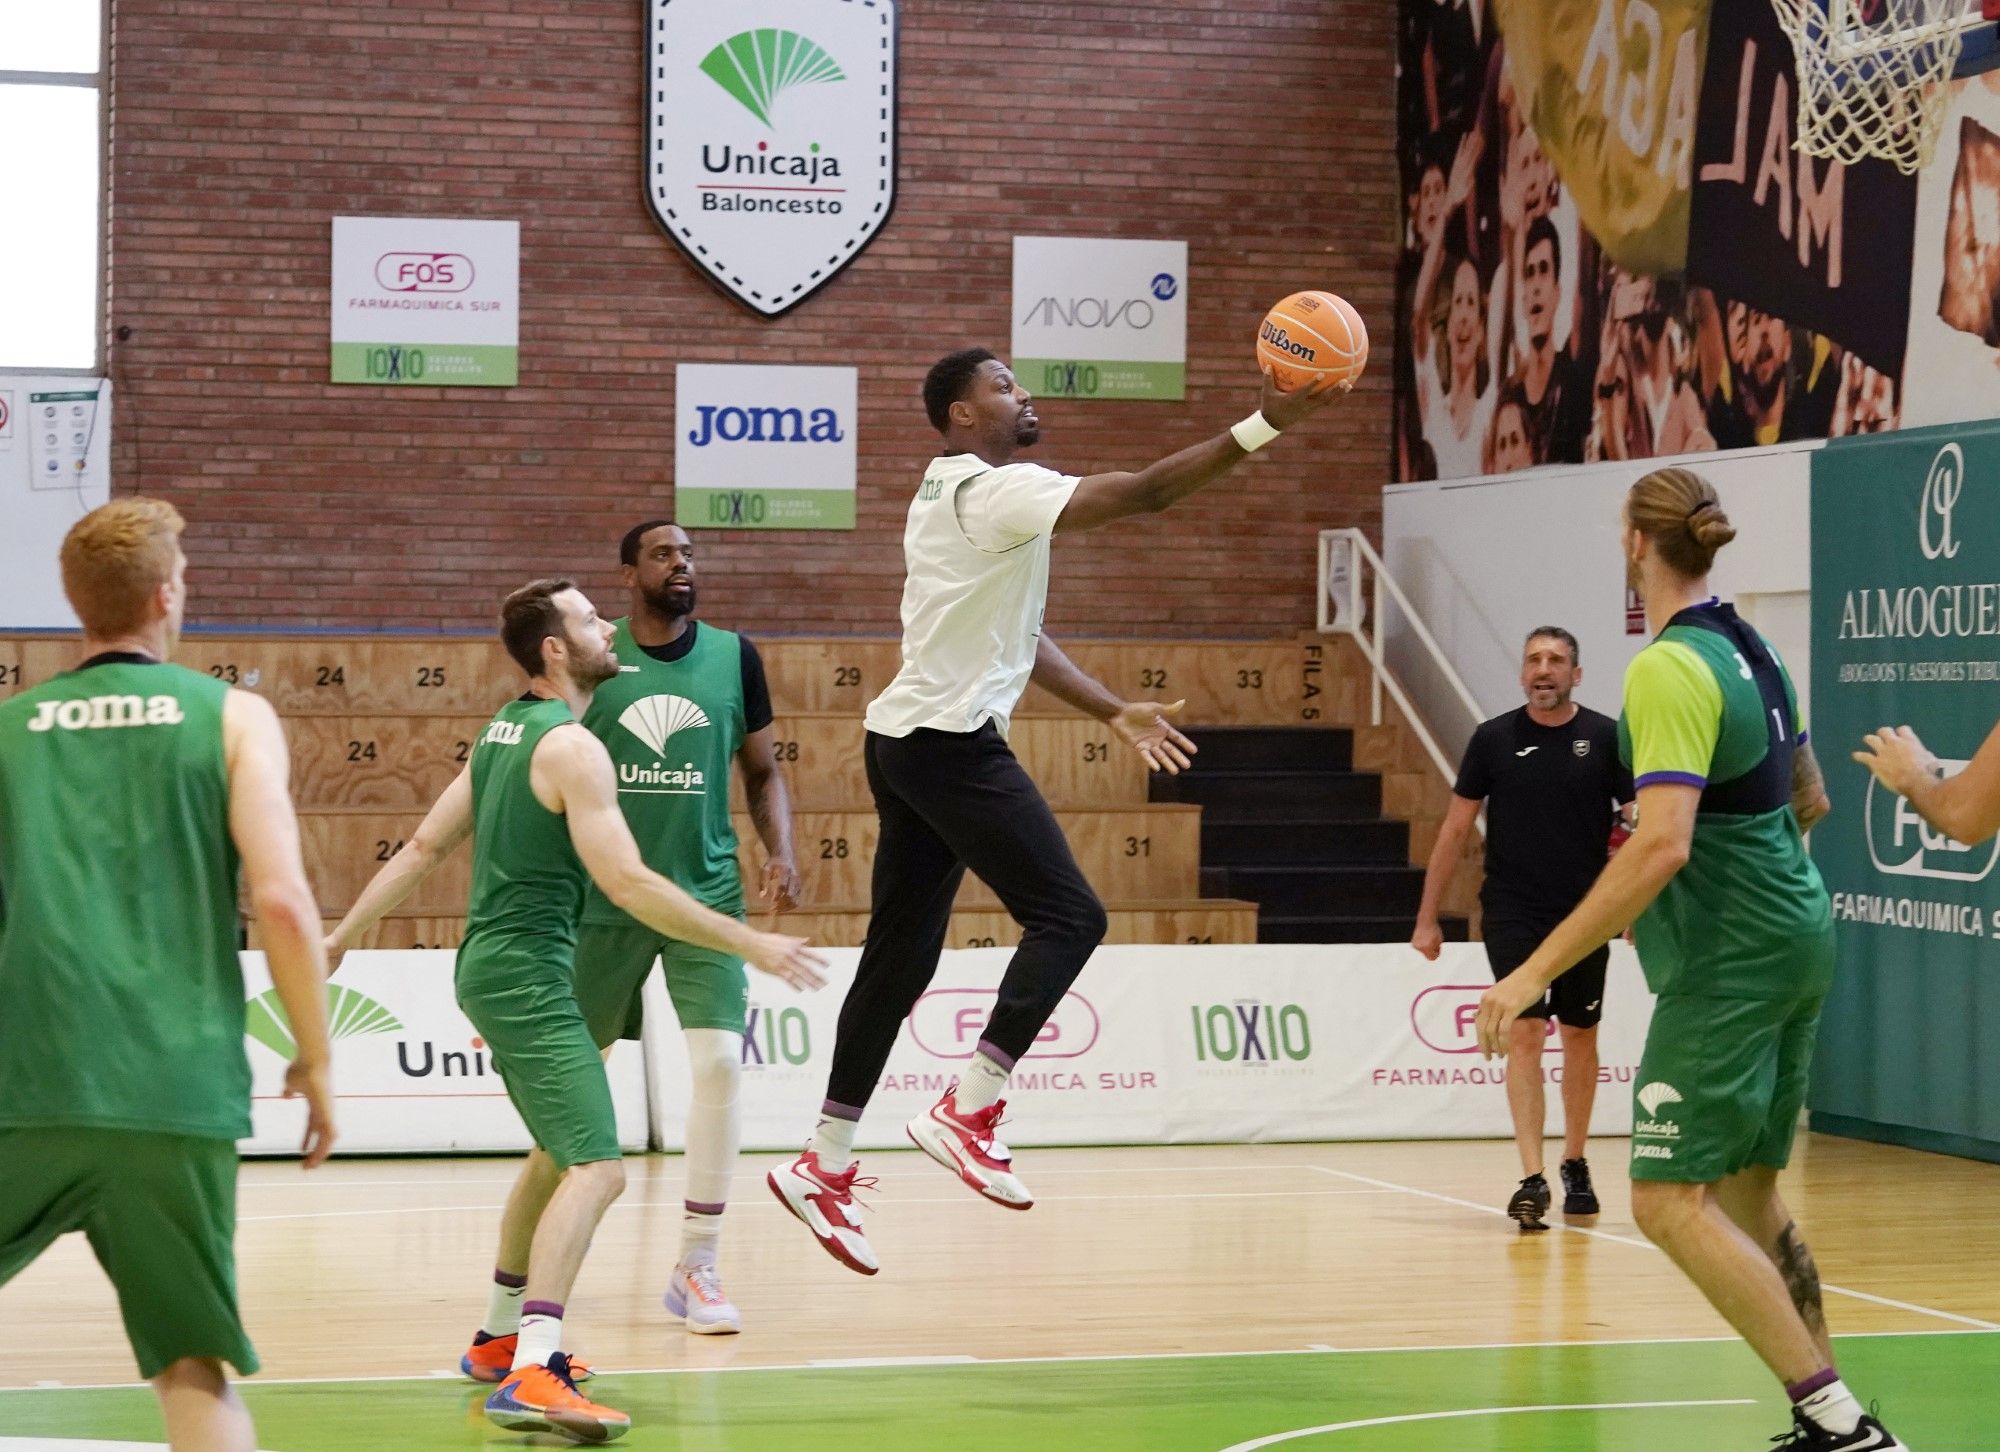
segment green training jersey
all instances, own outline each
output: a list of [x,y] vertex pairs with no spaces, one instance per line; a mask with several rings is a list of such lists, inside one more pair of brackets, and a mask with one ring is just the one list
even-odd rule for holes
[[465,934],[456,959],[459,988],[504,986],[512,975],[571,971],[587,873],[575,851],[564,816],[547,809],[533,794],[530,769],[536,748],[548,732],[576,721],[565,701],[528,696],[501,708],[474,744],[470,762],[474,820],[472,882]]
[[140,655],[104,655],[0,704],[0,1016],[0,1126],[90,1126],[234,1140],[250,1133],[244,987],[238,954],[237,855],[229,828],[223,716],[228,687],[217,679]]
[[1619,745],[1638,787],[1677,782],[1702,790],[1689,858],[1634,927],[1641,962],[1653,992],[1773,999],[1824,995],[1832,981],[1831,905],[1819,872],[1808,855],[1791,804],[1793,751],[1807,739],[1798,724],[1796,694],[1788,674],[1769,645],[1726,604],[1713,601],[1683,611],[1635,658],[1626,676]]
[[[745,693],[746,644],[734,633],[689,621],[692,643],[678,659],[662,660],[637,645],[628,619],[615,622],[614,646],[621,674],[599,686],[583,723],[607,745],[617,771],[620,806],[648,866],[715,911],[741,916],[744,897],[729,799],[731,766],[748,732]],[[591,923],[629,925],[634,921],[591,886],[584,915]]]

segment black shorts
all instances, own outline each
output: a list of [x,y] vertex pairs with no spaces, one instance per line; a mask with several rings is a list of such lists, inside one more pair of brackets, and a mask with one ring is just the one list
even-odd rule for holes
[[[1595,1027],[1601,1020],[1609,954],[1608,944],[1589,955],[1556,980],[1542,1002],[1525,1010],[1522,1017],[1555,1018],[1565,1025],[1580,1029]],[[1496,981],[1508,976],[1530,957],[1556,925],[1486,917],[1483,928],[1484,943]]]

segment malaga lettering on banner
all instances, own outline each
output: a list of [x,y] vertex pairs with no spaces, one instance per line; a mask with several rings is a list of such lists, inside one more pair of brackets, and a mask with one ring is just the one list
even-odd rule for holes
[[1917,182],[1881,159],[1846,166],[1809,157],[1793,149],[1797,82],[1792,51],[1768,2],[1714,6],[1697,129],[1688,252],[1688,276],[1721,294],[1828,337],[1886,375],[1900,375],[1904,359]]
[[692,263],[720,287],[765,317],[783,314],[829,282],[856,258],[889,219],[895,196],[897,135],[897,16],[893,0],[648,0],[647,139],[643,160],[646,191],[655,218]]

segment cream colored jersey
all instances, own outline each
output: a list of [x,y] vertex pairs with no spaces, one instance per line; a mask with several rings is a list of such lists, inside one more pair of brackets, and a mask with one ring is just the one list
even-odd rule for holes
[[908,514],[904,543],[907,575],[902,605],[902,668],[866,712],[868,730],[897,738],[925,728],[960,733],[974,732],[990,719],[1005,736],[1012,714],[1032,675],[1046,601],[1052,533],[1079,480],[1030,462],[994,467],[970,453],[934,458]]

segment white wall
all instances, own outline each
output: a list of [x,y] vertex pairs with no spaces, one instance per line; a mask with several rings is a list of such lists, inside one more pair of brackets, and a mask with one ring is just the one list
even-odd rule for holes
[[90,485],[50,489],[31,488],[28,394],[96,387],[97,379],[0,373],[0,400],[8,403],[12,423],[0,436],[0,628],[44,629],[77,627],[79,623],[62,595],[57,554],[63,536],[77,520],[107,499],[110,449],[110,391],[105,384],[90,442]]
[[[1823,445],[1813,441],[1764,449],[1629,463],[1551,467],[1498,477],[1392,486],[1384,494],[1384,555],[1391,571],[1488,717],[1520,705],[1519,658],[1526,631],[1541,624],[1562,625],[1578,636],[1585,673],[1577,699],[1606,714],[1617,714],[1624,669],[1647,637],[1625,634],[1625,571],[1618,537],[1623,494],[1642,474],[1668,463],[1682,463],[1712,479],[1739,534],[1719,557],[1713,583],[1725,598],[1753,597],[1749,614],[1773,639],[1803,692],[1811,670],[1802,610],[1773,598],[1799,596],[1810,587],[1810,454]],[[1450,755],[1462,749],[1472,723],[1392,610],[1389,658]]]

